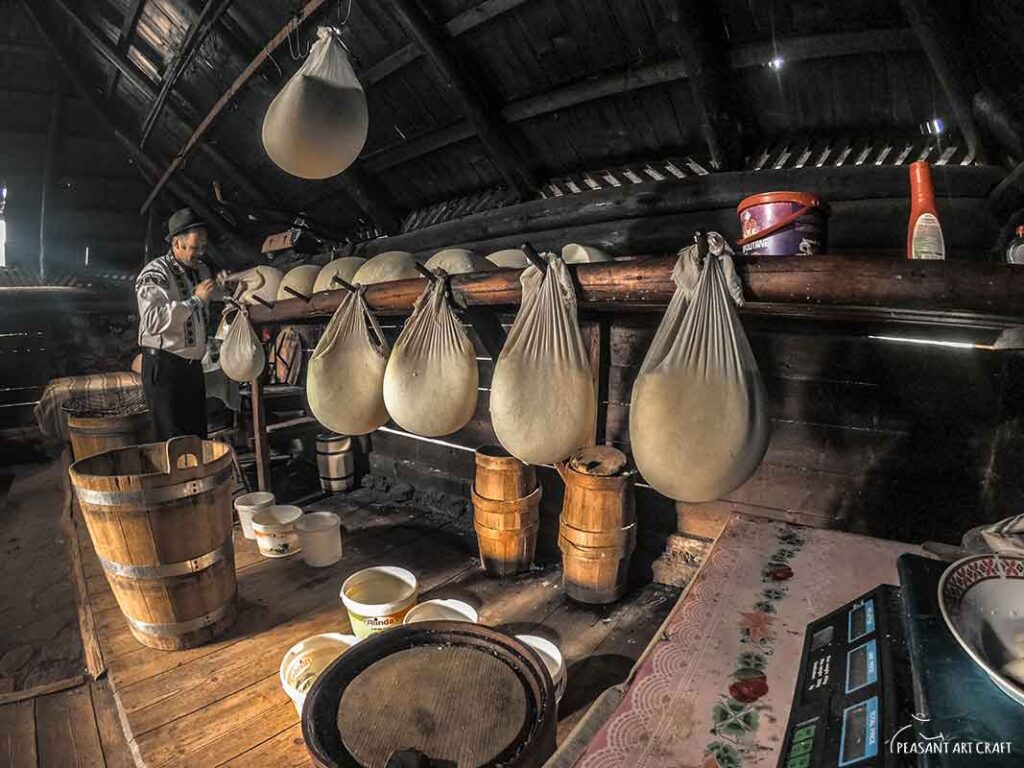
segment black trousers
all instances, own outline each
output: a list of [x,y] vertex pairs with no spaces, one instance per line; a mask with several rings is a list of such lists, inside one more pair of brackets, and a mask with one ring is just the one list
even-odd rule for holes
[[153,428],[154,439],[161,442],[182,435],[195,435],[205,439],[207,435],[205,384],[201,360],[188,360],[169,352],[145,349],[142,360],[142,373],[143,385]]

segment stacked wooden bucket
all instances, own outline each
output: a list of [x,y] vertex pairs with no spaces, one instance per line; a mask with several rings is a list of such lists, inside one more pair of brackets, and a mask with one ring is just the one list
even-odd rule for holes
[[477,534],[480,557],[485,570],[499,576],[509,576],[529,569],[534,560],[539,522],[539,508],[541,493],[533,467],[523,463],[498,446],[484,446],[476,451],[476,473],[472,496],[474,508],[474,526]]
[[321,486],[325,492],[332,493],[345,491],[354,487],[355,477],[354,457],[351,437],[330,433],[318,435],[316,439],[316,454]]
[[67,420],[69,437],[74,459],[79,460],[105,451],[149,442],[151,432],[149,412],[141,392],[127,394],[113,393],[92,394],[68,401],[63,407]]
[[559,531],[559,548],[562,552],[564,589],[569,597],[584,603],[603,604],[613,602],[621,597],[626,590],[628,566],[636,544],[636,526],[633,481],[625,470],[627,461],[623,453],[613,448],[598,446],[581,449],[566,462],[556,466],[565,483],[565,493]]

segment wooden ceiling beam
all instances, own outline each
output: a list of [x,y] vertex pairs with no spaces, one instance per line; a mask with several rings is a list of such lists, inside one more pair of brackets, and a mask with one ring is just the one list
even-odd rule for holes
[[948,100],[956,122],[967,145],[968,153],[980,160],[986,159],[988,153],[984,138],[978,130],[974,120],[971,107],[974,96],[980,89],[973,65],[964,52],[962,35],[955,34],[952,24],[944,15],[942,7],[934,0],[900,0],[900,5],[919,41]]
[[[115,47],[119,54],[126,57],[140,17],[145,0],[130,0],[119,32]],[[106,93],[107,98],[111,97],[116,87],[121,72],[117,68],[113,68],[108,79]]]
[[[96,51],[130,83],[149,99],[156,99],[157,90],[150,80],[125,56],[119,53],[112,44],[85,19],[78,14],[65,0],[52,0],[53,4],[72,22],[92,48]],[[203,147],[207,155],[226,176],[230,182],[241,189],[256,202],[266,205],[270,200],[269,195],[263,190],[233,161],[208,143]],[[178,130],[189,132],[188,124],[175,107],[171,105],[167,112]]]
[[[623,70],[596,78],[587,78],[547,92],[510,102],[501,109],[502,118],[508,123],[516,123],[578,105],[628,92],[684,80],[689,77],[690,65],[684,58]],[[775,45],[756,43],[735,49],[729,53],[729,66],[734,70],[765,66],[774,56],[782,56],[788,63],[869,53],[902,53],[920,48],[912,31],[903,29],[811,36],[779,40]],[[465,122],[461,122],[367,154],[363,158],[365,168],[372,173],[378,173],[473,136],[472,126]]]
[[158,93],[143,121],[142,130],[139,142],[140,146],[144,146],[163,109],[167,99],[182,74],[188,66],[197,50],[202,46],[209,34],[234,0],[207,0],[198,18],[189,28],[181,47],[165,73]]
[[465,116],[476,132],[492,161],[511,188],[524,200],[536,197],[538,186],[530,171],[508,137],[502,121],[484,103],[476,86],[459,66],[449,48],[450,40],[427,17],[415,0],[388,0],[388,4],[407,32],[424,53],[436,72],[442,85],[462,107]]
[[[94,112],[98,120],[124,148],[143,173],[154,174],[158,172],[156,163],[144,152],[118,124],[115,118],[109,114],[97,95],[84,80],[75,64],[67,55],[67,46],[60,43],[31,0],[18,0],[21,6],[50,50],[68,81]],[[198,195],[184,183],[175,182],[169,189],[207,221],[212,228],[222,234],[229,245],[240,253],[259,252],[245,244],[239,231],[206,203],[202,196]]]
[[715,170],[724,171],[737,169],[743,160],[738,122],[728,103],[730,94],[729,69],[721,20],[716,14],[713,5],[705,0],[675,0],[672,7],[675,12],[674,29],[676,33],[677,49],[687,66],[691,99],[699,117],[702,135],[707,146],[711,164]]

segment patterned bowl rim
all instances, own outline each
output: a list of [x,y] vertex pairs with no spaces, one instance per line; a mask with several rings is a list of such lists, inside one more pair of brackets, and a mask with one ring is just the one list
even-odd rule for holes
[[[980,656],[959,632],[953,621],[945,599],[946,584],[955,573],[971,562],[993,559],[998,575],[987,578],[1005,578],[1004,562],[1016,561],[1024,565],[1024,557],[1020,556],[991,553],[965,557],[950,564],[943,573],[939,581],[937,589],[939,608],[947,627],[961,647],[994,681],[1000,681],[1002,687],[1015,691],[1018,702],[1024,704],[1024,687],[994,669],[984,658]],[[969,589],[984,579],[979,579],[967,586],[960,596],[960,602]]]

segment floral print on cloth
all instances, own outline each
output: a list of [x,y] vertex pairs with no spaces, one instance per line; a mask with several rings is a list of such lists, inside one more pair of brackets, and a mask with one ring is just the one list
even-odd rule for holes
[[635,669],[622,702],[597,732],[577,764],[580,768],[748,768],[776,766],[792,700],[806,625],[882,583],[897,584],[896,561],[900,553],[921,551],[909,545],[833,531],[812,529],[732,515],[695,580],[674,609],[663,631]]

